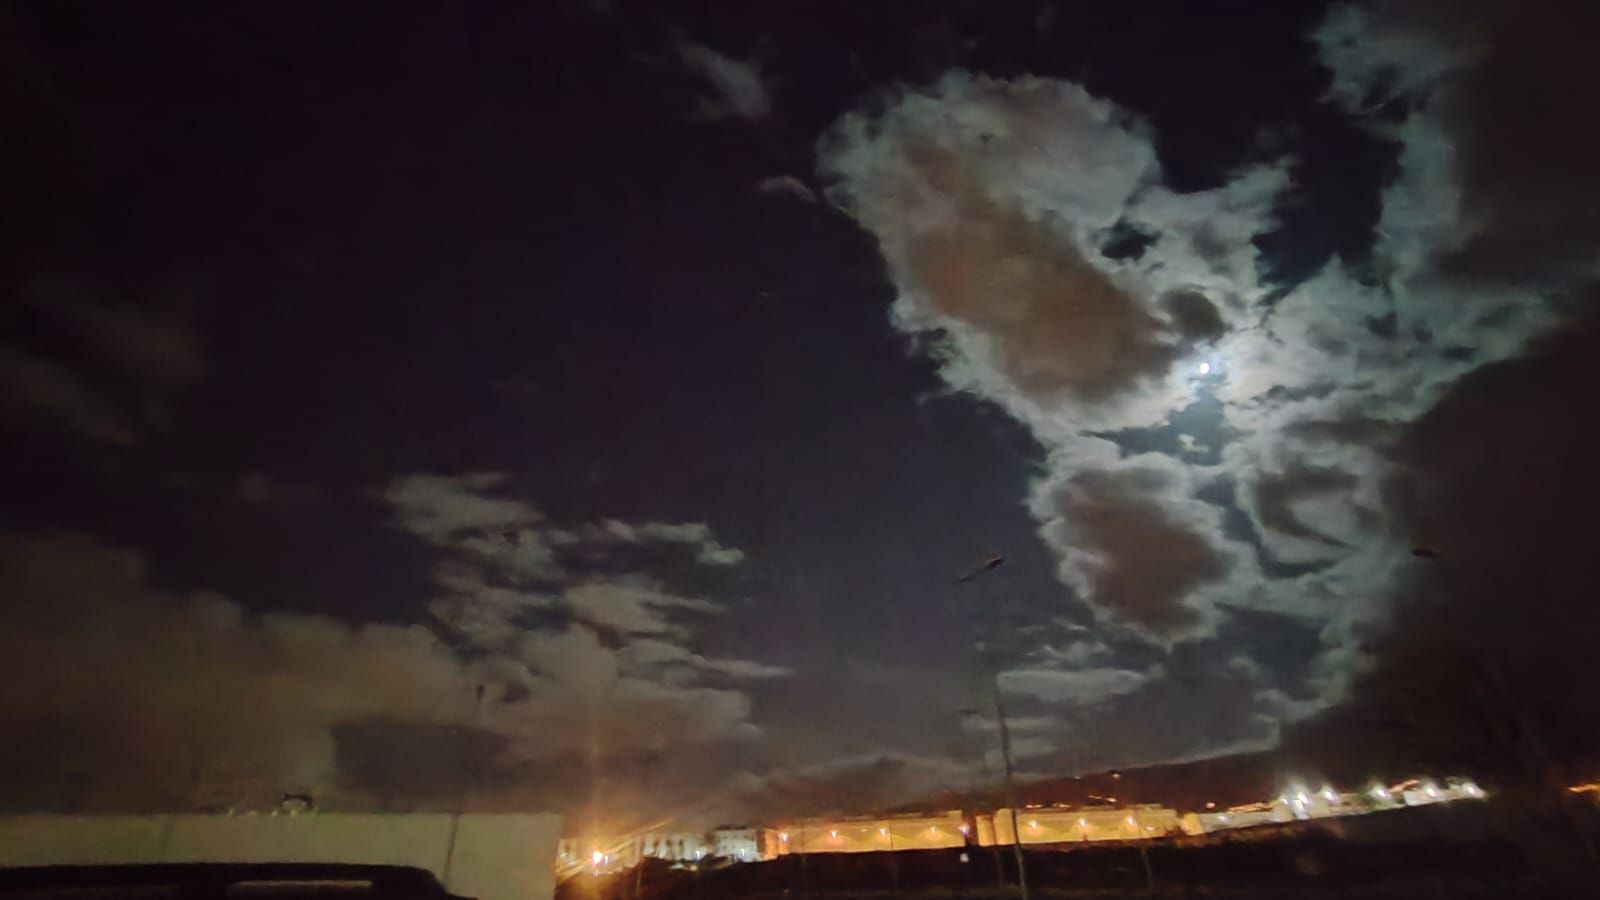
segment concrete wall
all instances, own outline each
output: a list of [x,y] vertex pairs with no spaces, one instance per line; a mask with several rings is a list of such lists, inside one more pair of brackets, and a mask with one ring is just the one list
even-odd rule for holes
[[156,862],[341,862],[416,866],[433,872],[452,893],[488,900],[547,900],[554,892],[553,862],[562,819],[553,814],[460,816],[452,855],[450,814],[396,815],[305,814],[297,816],[63,816],[41,815],[0,817],[0,866]]

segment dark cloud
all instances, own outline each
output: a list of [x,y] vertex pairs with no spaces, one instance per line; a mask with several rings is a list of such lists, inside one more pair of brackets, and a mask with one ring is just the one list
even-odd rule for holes
[[1590,460],[1600,434],[1588,403],[1600,388],[1600,366],[1593,348],[1600,332],[1592,321],[1566,329],[1538,343],[1527,357],[1487,367],[1467,377],[1409,430],[1401,447],[1406,466],[1404,514],[1411,542],[1429,551],[1396,574],[1403,594],[1390,630],[1373,638],[1374,669],[1352,686],[1350,705],[1307,725],[1297,743],[1408,766],[1465,769],[1534,785],[1586,777],[1600,761],[1600,712],[1593,692],[1573,689],[1592,678],[1593,636],[1600,627],[1600,607],[1591,601],[1593,520],[1600,505],[1600,473]]
[[855,814],[864,809],[886,809],[908,802],[923,802],[936,792],[964,787],[972,783],[975,774],[971,765],[939,757],[922,757],[896,753],[882,753],[845,758],[807,767],[797,767],[764,777],[747,778],[739,791],[741,805],[769,820],[784,818]]
[[130,304],[109,304],[89,299],[77,285],[18,285],[26,313],[35,319],[22,339],[0,343],[0,413],[55,425],[73,434],[116,446],[133,447],[146,435],[169,432],[173,423],[172,403],[204,379],[209,368],[198,332],[185,318]]
[[1226,325],[1214,303],[1203,294],[1195,291],[1175,291],[1165,296],[1162,301],[1163,306],[1170,316],[1175,330],[1185,341],[1210,342],[1222,337],[1226,330]]
[[121,446],[131,446],[137,442],[136,422],[130,413],[70,368],[21,350],[0,346],[0,382],[6,386],[0,397],[0,409],[14,417],[46,421],[93,440]]
[[1459,205],[1451,212],[1451,241],[1437,249],[1439,272],[1458,279],[1549,285],[1575,276],[1593,277],[1595,248],[1600,245],[1600,213],[1585,199],[1600,191],[1600,120],[1584,112],[1574,92],[1600,78],[1590,39],[1600,28],[1600,12],[1592,4],[1571,1],[1385,3],[1339,9],[1321,35],[1350,103],[1370,112],[1398,102],[1407,106],[1411,122],[1425,122],[1448,137],[1443,141],[1419,141],[1417,128],[1402,133],[1416,162],[1456,173],[1459,193],[1426,198],[1426,203]]

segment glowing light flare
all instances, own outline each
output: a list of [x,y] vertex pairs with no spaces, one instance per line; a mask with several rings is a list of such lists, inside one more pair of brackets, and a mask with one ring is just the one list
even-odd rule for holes
[[592,852],[591,856],[592,864],[595,866],[599,866],[605,861],[605,854],[597,849]]

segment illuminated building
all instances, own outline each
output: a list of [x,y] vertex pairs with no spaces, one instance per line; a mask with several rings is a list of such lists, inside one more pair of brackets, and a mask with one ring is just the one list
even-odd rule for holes
[[971,827],[960,811],[950,811],[941,814],[803,821],[777,826],[776,856],[797,853],[850,853],[900,850],[954,848],[966,846]]
[[1283,821],[1273,803],[1257,803],[1231,807],[1224,810],[1185,814],[1180,821],[1185,834],[1196,835],[1225,830],[1273,824]]
[[[1158,805],[1135,805],[1119,808],[1102,807],[1071,809],[1057,807],[1018,810],[1017,823],[1023,844],[1050,844],[1137,840],[1166,836],[1170,832],[1183,830],[1176,810]],[[989,815],[979,816],[978,828],[981,844],[983,835],[992,829],[993,843],[1010,844],[1014,842],[1011,810],[1002,808]]]
[[751,826],[722,826],[712,831],[713,856],[740,862],[753,862],[765,858],[763,850],[762,830]]
[[585,871],[594,874],[606,874],[634,867],[643,857],[672,862],[689,863],[697,862],[711,855],[711,849],[704,834],[692,832],[665,833],[651,833],[580,838],[564,838],[558,843],[556,869],[565,877]]

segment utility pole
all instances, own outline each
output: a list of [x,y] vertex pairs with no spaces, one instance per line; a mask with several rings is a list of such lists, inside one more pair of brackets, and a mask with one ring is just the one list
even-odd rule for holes
[[473,764],[468,747],[468,742],[479,723],[485,694],[485,686],[481,684],[476,687],[474,705],[471,722],[471,730],[458,730],[459,740],[457,749],[461,756],[460,787],[456,801],[456,809],[450,818],[445,859],[443,864],[441,881],[447,889],[450,884],[455,849],[461,816],[464,812],[472,785]]
[[[1013,836],[1012,848],[1017,870],[1021,900],[1030,900],[1018,813],[1018,801],[1015,786],[1015,769],[1011,751],[1011,744],[998,668],[989,657],[987,644],[980,638],[974,642],[977,654],[991,684],[1001,750],[1006,798]],[[1006,561],[1002,555],[994,554],[954,580],[956,585],[971,582],[998,569]]]
[[[1005,874],[1003,870],[1002,855],[992,818],[990,822],[991,838],[991,850],[998,887],[1003,891],[1006,885]],[[986,747],[980,742],[976,752],[984,784],[989,784],[989,766]],[[983,720],[981,711],[976,709],[964,709],[959,712],[963,718],[963,729],[969,716],[980,724]],[[969,749],[963,746],[963,756]],[[981,735],[981,728],[974,730]]]

